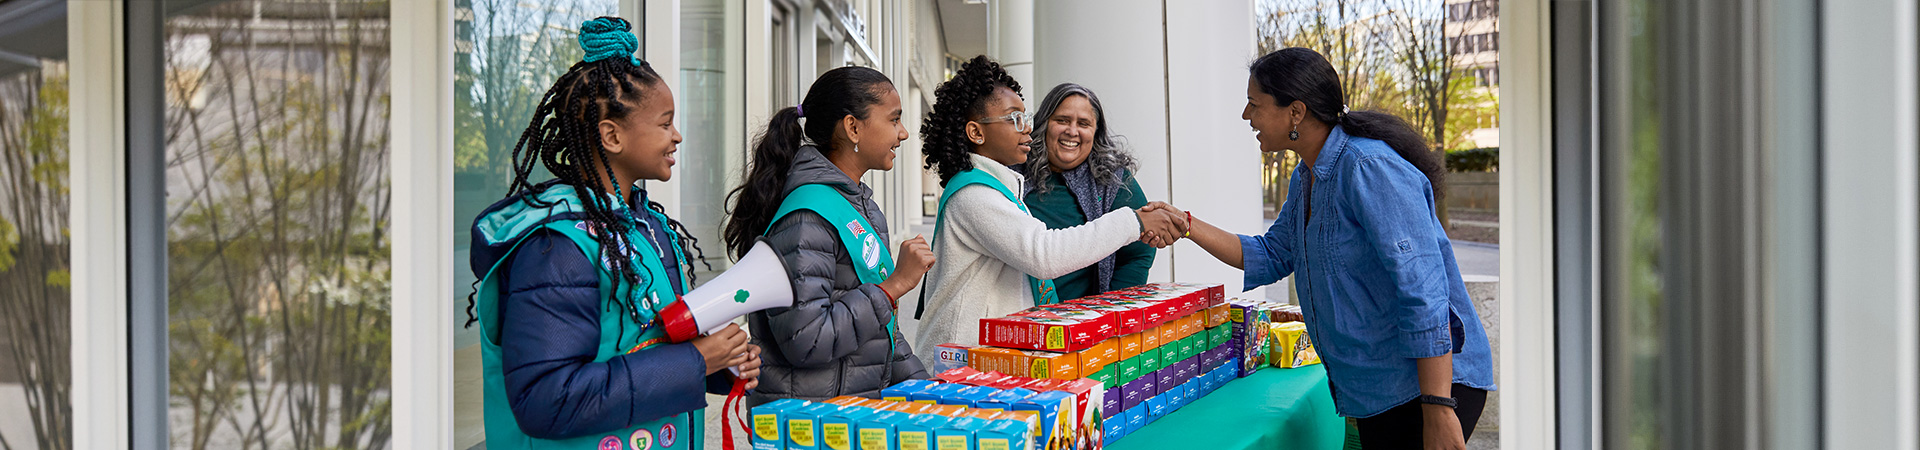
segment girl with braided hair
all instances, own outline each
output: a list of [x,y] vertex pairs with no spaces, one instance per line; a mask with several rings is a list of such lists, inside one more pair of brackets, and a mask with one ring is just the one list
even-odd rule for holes
[[[724,368],[737,367],[749,390],[757,385],[759,352],[736,325],[685,343],[668,343],[656,314],[688,289],[694,275],[687,262],[701,257],[694,237],[646,196],[642,181],[669,179],[680,134],[674,124],[673,94],[651,67],[633,56],[638,42],[626,20],[605,16],[582,23],[579,41],[586,54],[546,92],[512,153],[515,175],[506,198],[487,208],[473,224],[472,269],[480,281],[470,305],[471,321],[482,325],[487,446],[498,449],[702,448],[705,393],[727,394],[735,377]],[[536,163],[555,176],[551,181],[530,181]]]
[[1123,206],[1078,226],[1053,230],[1027,212],[1025,178],[1010,167],[1029,160],[1032,121],[1019,94],[1021,86],[997,64],[983,55],[964,64],[955,76],[935,89],[936,103],[921,128],[926,167],[938,171],[943,184],[932,247],[937,263],[929,273],[917,315],[922,320],[914,345],[922,349],[945,343],[978,344],[977,319],[1000,316],[1060,300],[1050,280],[1092,265],[1127,245],[1142,240],[1170,239],[1183,233],[1182,221],[1166,211],[1149,212]]

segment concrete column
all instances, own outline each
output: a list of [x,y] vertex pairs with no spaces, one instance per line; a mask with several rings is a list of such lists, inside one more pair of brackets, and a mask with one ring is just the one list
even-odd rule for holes
[[1032,0],[992,0],[989,4],[991,10],[988,41],[990,57],[999,62],[1008,73],[1025,88],[1030,103],[1039,95],[1045,95],[1044,89],[1032,94],[1036,89],[1031,86],[1035,80],[1034,59],[1036,47],[1036,3]]

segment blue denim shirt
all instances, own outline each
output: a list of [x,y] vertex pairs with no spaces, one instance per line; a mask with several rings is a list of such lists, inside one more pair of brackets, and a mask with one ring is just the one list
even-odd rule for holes
[[[1382,141],[1349,136],[1336,125],[1312,168],[1295,167],[1287,198],[1273,226],[1262,236],[1241,236],[1247,288],[1270,284],[1293,273],[1308,331],[1326,365],[1338,414],[1349,417],[1371,417],[1420,396],[1416,359],[1453,353],[1453,382],[1487,390],[1495,389],[1488,341],[1463,282],[1449,240],[1434,215],[1434,199],[1428,178]],[[1315,181],[1310,200],[1305,181],[1309,171]],[[1312,220],[1307,220],[1306,201],[1311,203]]]

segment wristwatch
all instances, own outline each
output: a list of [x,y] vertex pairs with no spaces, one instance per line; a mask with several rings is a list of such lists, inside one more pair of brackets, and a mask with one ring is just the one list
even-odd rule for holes
[[1438,405],[1447,407],[1451,409],[1457,409],[1457,400],[1453,398],[1437,396],[1435,395],[1421,395],[1418,400],[1423,404]]

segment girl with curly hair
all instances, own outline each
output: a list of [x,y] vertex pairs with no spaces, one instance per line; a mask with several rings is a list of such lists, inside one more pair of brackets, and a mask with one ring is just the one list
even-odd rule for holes
[[978,343],[977,319],[1012,313],[1035,305],[1059,302],[1060,298],[1049,280],[1094,264],[1128,244],[1146,239],[1166,239],[1183,234],[1182,221],[1166,211],[1151,212],[1122,208],[1079,226],[1056,230],[1030,215],[1024,202],[1026,179],[1010,167],[1027,161],[1030,150],[1032,121],[1019,94],[1021,86],[996,63],[981,55],[964,64],[956,75],[936,89],[936,103],[921,129],[926,167],[939,172],[943,186],[932,249],[939,262],[930,272],[917,315],[922,321],[914,344],[920,348],[946,343]]
[[843,395],[878,398],[880,389],[910,378],[929,378],[925,370],[897,330],[894,318],[898,297],[915,288],[934,259],[923,237],[901,241],[897,255],[889,254],[887,219],[873,199],[873,190],[859,180],[870,170],[892,170],[898,145],[909,138],[900,98],[892,81],[873,68],[850,66],[829,70],[812,83],[802,104],[777,111],[752,149],[752,161],[742,185],[735,189],[724,236],[734,256],[742,256],[763,239],[784,260],[795,296],[793,305],[748,314],[753,342],[766,349],[765,382],[747,401],[753,406],[779,398],[797,398],[817,401]]
[[[583,22],[578,39],[586,54],[546,92],[513,152],[514,178],[506,198],[487,208],[473,223],[471,267],[479,281],[470,304],[471,321],[481,324],[485,427],[488,447],[499,449],[613,448],[644,445],[675,449],[702,449],[705,393],[727,394],[736,380],[725,368],[738,367],[747,390],[757,386],[759,352],[736,325],[685,343],[668,343],[657,316],[689,288],[697,241],[647,197],[642,180],[668,180],[680,135],[674,125],[674,94],[649,65],[632,56],[639,42],[623,19],[603,17]],[[529,180],[537,164],[556,178],[538,183]]]
[[[1054,230],[1082,225],[1121,208],[1143,208],[1149,203],[1133,172],[1137,167],[1135,159],[1110,130],[1099,97],[1086,87],[1072,83],[1062,83],[1054,88],[1041,103],[1036,115],[1032,147],[1026,162],[1013,167],[1026,178],[1026,202],[1035,217]],[[1066,299],[1081,297],[1144,284],[1158,250],[1145,242],[1134,242],[1103,258],[1096,264],[1053,279],[1060,297]]]

